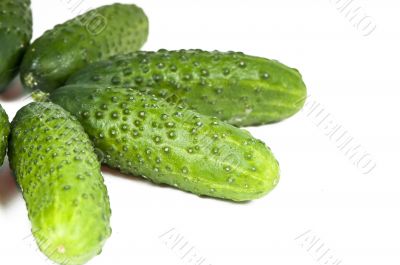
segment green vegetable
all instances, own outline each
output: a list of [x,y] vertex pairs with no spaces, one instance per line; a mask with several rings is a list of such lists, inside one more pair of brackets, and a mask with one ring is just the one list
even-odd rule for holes
[[8,138],[10,130],[10,127],[7,114],[6,113],[0,104],[0,166],[3,164],[5,155],[6,155],[6,151],[8,143]]
[[22,57],[32,37],[32,17],[29,0],[0,0],[0,93],[4,90],[9,83],[17,74]]
[[217,117],[233,125],[240,126],[257,125],[280,121],[298,112],[304,104],[306,93],[306,88],[299,72],[276,61],[232,52],[209,52],[198,50],[191,50],[171,51],[161,50],[157,52],[137,52],[132,54],[116,56],[112,59],[87,66],[69,79],[68,84],[80,84],[89,83],[104,84],[114,86],[134,86],[143,91],[150,87],[150,92],[169,101],[180,101],[187,104],[193,109],[203,114]]
[[100,164],[89,139],[82,127],[72,116],[60,107],[51,103],[31,103],[20,110],[13,121],[10,138],[9,153],[10,164],[15,174],[25,200],[32,226],[32,232],[42,252],[55,262],[62,264],[83,264],[99,253],[104,243],[111,233],[110,224],[110,209],[108,196],[100,170]]
[[88,64],[105,59],[112,55],[136,51],[142,47],[146,40],[148,35],[148,20],[142,9],[134,5],[122,4],[114,4],[95,9],[62,24],[47,32],[33,43],[25,55],[21,68],[21,78],[25,88],[29,91],[39,89],[46,92],[50,92],[62,85],[71,74]]
[[245,201],[258,198],[266,194],[276,186],[279,178],[279,166],[269,148],[262,142],[253,138],[247,131],[234,127],[217,119],[202,115],[192,111],[130,88],[105,87],[93,85],[71,85],[57,90],[50,95],[50,99],[55,103],[60,105],[78,118],[96,147],[103,152],[103,163],[120,170],[125,173],[142,176],[156,183],[163,183],[200,195],[204,195],[238,201]]

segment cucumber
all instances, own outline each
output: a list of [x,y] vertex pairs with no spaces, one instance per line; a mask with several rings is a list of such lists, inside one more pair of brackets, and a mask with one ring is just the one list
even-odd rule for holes
[[163,183],[191,193],[237,201],[246,201],[259,198],[266,194],[277,185],[279,177],[279,168],[278,163],[269,149],[263,142],[252,137],[248,131],[232,126],[217,119],[202,115],[178,105],[171,104],[163,100],[131,88],[106,87],[87,84],[89,85],[71,85],[56,90],[50,96],[50,100],[58,104],[77,117],[85,129],[97,149],[102,151],[102,162],[125,173],[142,176],[156,183]]
[[300,110],[304,103],[306,94],[306,87],[299,72],[276,61],[247,55],[236,52],[210,52],[198,50],[189,50],[171,51],[161,50],[157,52],[136,52],[131,54],[115,56],[114,58],[90,65],[79,71],[68,80],[67,84],[78,84],[91,83],[115,86],[134,86],[143,91],[150,87],[150,92],[169,101],[179,101],[188,105],[193,109],[203,114],[217,117],[222,120],[236,126],[260,125],[280,121],[293,115]]
[[7,86],[16,75],[19,69],[19,65],[22,59],[24,53],[32,37],[32,15],[29,0],[0,0],[0,92],[4,91]]
[[34,42],[28,50],[23,60],[21,68],[21,78],[25,88],[29,93],[33,90],[39,89],[46,92],[50,92],[63,84],[71,74],[88,64],[105,59],[112,55],[123,53],[132,52],[140,49],[147,39],[148,33],[148,20],[143,10],[135,5],[121,4],[115,4],[95,9],[57,26],[53,29],[46,32],[38,39]]
[[100,170],[100,164],[89,139],[82,127],[72,116],[60,107],[51,103],[32,103],[19,110],[12,123],[9,150],[10,164],[25,200],[30,220],[32,224],[32,232],[40,249],[50,259],[60,264],[83,264],[99,253],[111,232],[110,225],[110,207],[107,192]]
[[6,113],[0,104],[0,166],[3,164],[6,153],[8,142],[8,138],[10,130],[10,126],[7,114]]

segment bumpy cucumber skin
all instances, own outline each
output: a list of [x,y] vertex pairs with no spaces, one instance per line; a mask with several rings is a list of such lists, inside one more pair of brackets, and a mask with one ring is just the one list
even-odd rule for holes
[[24,87],[29,91],[39,89],[46,92],[50,92],[62,85],[71,74],[86,65],[97,61],[106,59],[115,54],[131,52],[140,49],[147,39],[148,33],[148,20],[143,10],[134,5],[120,4],[115,4],[95,9],[62,24],[57,26],[53,29],[46,32],[30,46],[24,58],[21,68],[21,77]]
[[0,92],[2,92],[16,75],[19,69],[19,65],[22,59],[24,53],[32,37],[32,15],[29,0],[1,0],[0,3]]
[[50,95],[50,99],[55,103],[60,105],[77,117],[90,137],[95,146],[103,152],[103,163],[120,170],[125,173],[142,176],[156,183],[167,184],[192,193],[236,201],[246,201],[259,198],[266,194],[277,185],[279,177],[279,165],[268,147],[262,142],[253,138],[248,132],[225,123],[215,118],[205,116],[141,92],[135,89],[111,87],[107,88],[94,85],[72,85],[58,89]]
[[306,93],[306,87],[299,72],[276,61],[247,55],[237,52],[210,52],[198,50],[189,50],[171,51],[161,50],[157,52],[137,52],[127,55],[116,56],[112,59],[90,65],[79,71],[68,80],[67,84],[81,84],[88,83],[105,84],[113,86],[135,86],[140,89],[151,88],[151,92],[162,98],[175,101],[175,96],[195,110],[206,115],[214,116],[235,126],[245,126],[266,124],[280,121],[293,115],[301,109],[304,104]]
[[60,264],[83,264],[99,253],[106,240],[111,234],[110,223],[111,212],[107,192],[100,170],[100,164],[88,137],[76,119],[60,107],[51,103],[31,103],[20,110],[13,121],[10,138],[9,153],[10,165],[15,174],[25,200],[32,225],[32,232],[42,252],[52,260]]
[[10,126],[7,114],[6,113],[0,104],[0,166],[3,164],[6,153],[8,142],[8,138],[10,130]]

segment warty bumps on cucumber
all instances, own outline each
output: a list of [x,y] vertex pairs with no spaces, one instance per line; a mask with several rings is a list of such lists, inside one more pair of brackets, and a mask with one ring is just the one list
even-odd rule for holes
[[110,207],[107,192],[100,170],[100,164],[89,139],[82,127],[74,117],[57,105],[50,103],[31,103],[20,110],[13,121],[10,138],[9,151],[10,164],[25,200],[30,220],[32,224],[32,232],[40,249],[50,259],[60,264],[69,264],[73,265],[85,263],[100,252],[104,243],[111,233],[110,222]]
[[89,83],[104,84],[112,86],[134,86],[140,89],[151,88],[150,92],[160,97],[170,100],[179,100],[202,114],[214,116],[235,126],[244,126],[265,124],[280,121],[293,115],[301,109],[304,104],[306,96],[306,87],[299,72],[274,60],[251,56],[236,52],[210,52],[198,50],[189,50],[171,51],[161,50],[157,52],[136,52],[131,54],[115,56],[114,58],[90,65],[79,71],[69,79],[68,84],[80,84]]
[[6,113],[0,104],[0,166],[3,164],[6,153],[8,142],[8,138],[10,130],[10,126],[7,114]]
[[19,65],[22,59],[22,57],[32,37],[32,15],[29,0],[0,0],[0,93],[4,90],[17,73],[19,69]]
[[57,26],[53,29],[46,32],[30,46],[24,58],[21,67],[21,79],[25,88],[29,91],[39,89],[46,92],[50,92],[62,85],[71,74],[86,65],[109,57],[116,54],[123,53],[132,52],[140,49],[147,39],[148,33],[148,20],[143,10],[136,6],[131,4],[114,4],[95,9]]
[[58,89],[50,94],[50,99],[55,103],[60,105],[78,118],[98,150],[103,152],[103,163],[129,174],[140,175],[156,183],[162,183],[197,194],[237,201],[246,201],[259,198],[266,194],[274,188],[278,182],[279,176],[279,165],[269,148],[262,142],[252,137],[248,131],[233,126],[211,117],[205,116],[134,89],[112,87],[108,88],[96,85],[72,85]]

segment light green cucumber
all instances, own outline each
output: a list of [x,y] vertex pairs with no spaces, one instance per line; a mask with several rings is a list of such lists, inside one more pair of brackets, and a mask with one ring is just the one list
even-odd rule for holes
[[161,50],[157,52],[136,52],[131,54],[115,56],[114,58],[90,65],[77,72],[68,80],[68,84],[83,84],[87,83],[114,86],[123,86],[134,87],[144,91],[150,88],[150,93],[154,94],[171,102],[179,101],[188,105],[193,109],[205,115],[215,116],[224,121],[237,126],[245,126],[265,124],[280,121],[297,113],[303,107],[306,96],[306,87],[299,72],[277,61],[247,55],[237,52],[210,52],[198,50],[189,50],[171,51]]
[[60,107],[51,103],[32,103],[20,109],[13,121],[10,137],[9,152],[10,164],[25,200],[30,220],[32,224],[32,232],[41,251],[50,259],[60,264],[76,265],[85,263],[100,252],[106,240],[111,235],[110,220],[110,207],[107,192],[100,170],[100,164],[87,135],[76,119]]
[[126,88],[107,88],[95,85],[71,85],[57,90],[50,95],[50,99],[77,117],[90,137],[97,149],[102,151],[103,163],[126,173],[142,176],[156,183],[164,183],[182,190],[197,194],[237,201],[247,201],[262,197],[274,188],[278,182],[279,176],[279,168],[278,163],[269,149],[263,142],[252,137],[249,132],[235,127],[219,120],[170,103],[134,89]]

